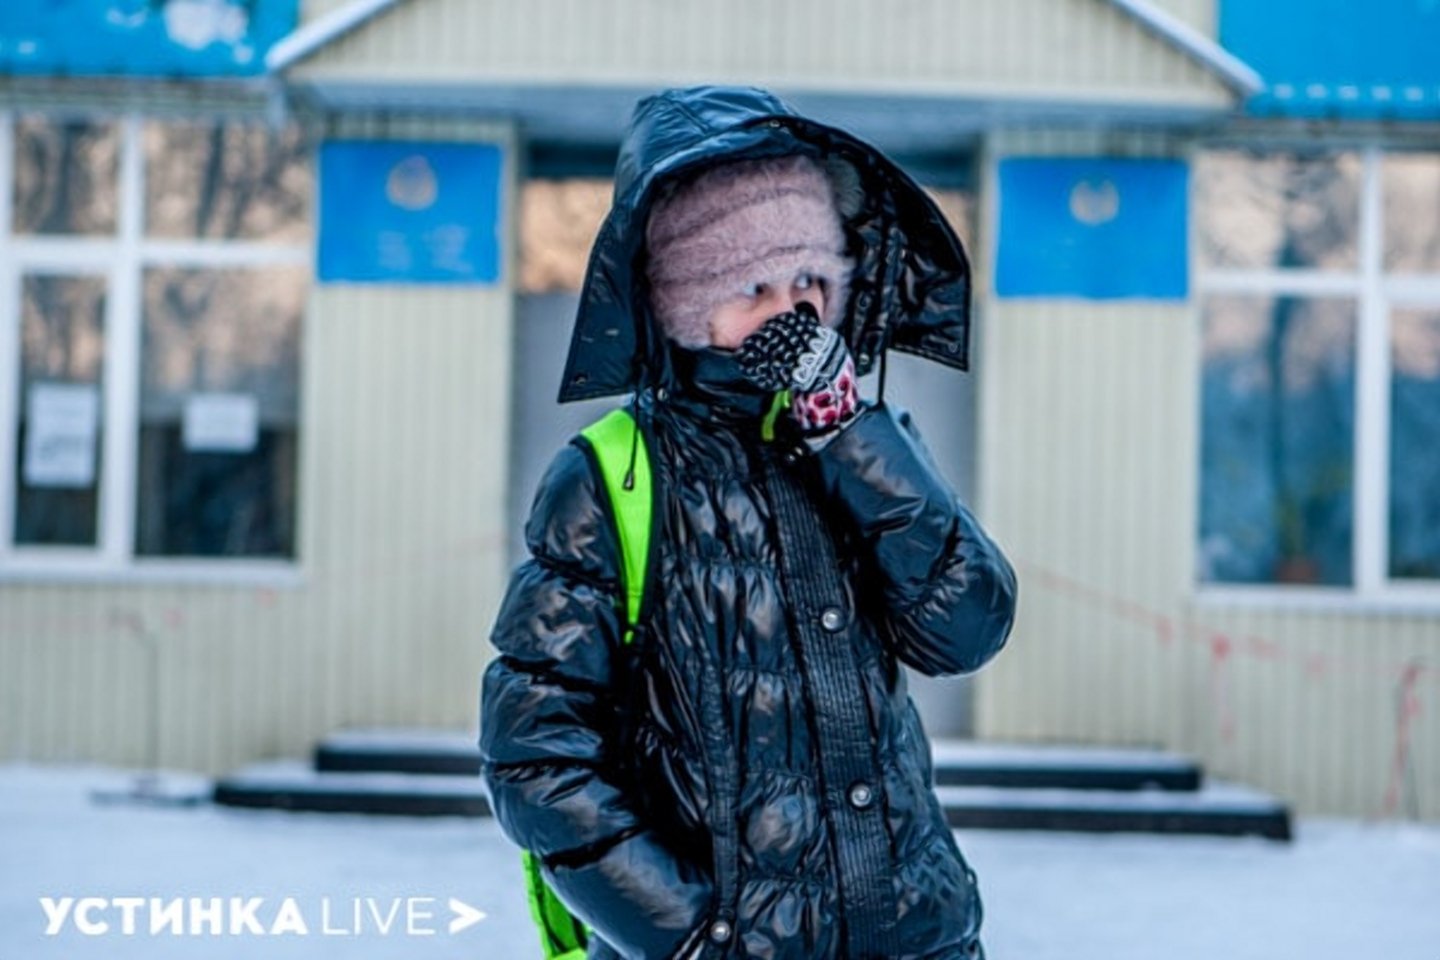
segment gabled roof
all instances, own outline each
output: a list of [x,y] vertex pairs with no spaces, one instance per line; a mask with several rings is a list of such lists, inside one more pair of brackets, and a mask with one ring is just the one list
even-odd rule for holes
[[1179,128],[1205,125],[1237,111],[1258,84],[1258,77],[1198,28],[1156,8],[1162,3],[1202,11],[1211,0],[918,0],[895,5],[878,0],[788,0],[763,7],[773,24],[805,29],[798,41],[730,14],[730,5],[707,0],[523,0],[307,0],[308,22],[272,50],[268,74],[317,110],[432,112],[501,118],[519,123],[535,142],[609,143],[639,97],[658,88],[712,83],[753,85],[775,91],[807,115],[859,133],[892,152],[953,152],[965,139],[1002,126],[1134,125]]
[[[1117,9],[1150,33],[1205,69],[1242,98],[1253,96],[1265,88],[1263,80],[1255,70],[1226,50],[1216,41],[1148,0],[1101,0]],[[365,25],[376,17],[407,0],[353,0],[305,24],[270,50],[266,58],[266,68],[272,74],[281,73]]]

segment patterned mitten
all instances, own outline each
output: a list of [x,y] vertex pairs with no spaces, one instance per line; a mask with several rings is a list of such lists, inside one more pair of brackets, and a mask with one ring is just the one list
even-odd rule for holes
[[775,392],[787,389],[791,391],[790,414],[811,446],[817,447],[830,439],[836,429],[851,420],[858,410],[858,393],[854,364],[844,341],[836,331],[821,325],[813,306],[803,300],[793,311],[773,317],[740,344],[737,359],[752,380],[764,389]]

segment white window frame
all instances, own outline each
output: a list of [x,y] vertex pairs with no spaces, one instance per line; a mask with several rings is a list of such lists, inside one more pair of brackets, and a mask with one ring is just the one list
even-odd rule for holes
[[1213,584],[1195,580],[1195,599],[1206,605],[1306,609],[1347,612],[1440,613],[1440,581],[1394,581],[1387,576],[1391,365],[1391,315],[1393,308],[1440,307],[1440,274],[1385,274],[1384,267],[1382,148],[1372,145],[1359,150],[1362,161],[1357,269],[1346,271],[1301,269],[1239,270],[1209,267],[1198,271],[1197,291],[1201,298],[1211,295],[1331,296],[1353,299],[1356,304],[1356,387],[1353,447],[1355,456],[1353,499],[1354,531],[1352,549],[1353,584],[1349,586],[1258,584]]
[[[206,583],[290,587],[305,581],[301,529],[296,531],[295,558],[141,557],[134,554],[142,314],[141,281],[145,269],[159,266],[202,267],[304,266],[313,273],[312,245],[283,245],[243,241],[146,239],[144,222],[145,174],[142,114],[96,116],[98,122],[116,122],[119,138],[116,232],[107,238],[13,235],[14,112],[0,112],[0,453],[5,461],[0,472],[0,581]],[[17,439],[20,361],[20,289],[23,276],[34,274],[97,275],[107,279],[101,404],[104,427],[95,547],[14,544],[14,461]],[[304,495],[297,475],[297,497]]]

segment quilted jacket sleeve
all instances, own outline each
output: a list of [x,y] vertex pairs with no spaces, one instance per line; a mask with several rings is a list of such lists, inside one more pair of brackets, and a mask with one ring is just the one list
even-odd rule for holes
[[586,453],[570,444],[554,459],[536,495],[525,535],[531,556],[513,574],[491,637],[498,654],[482,675],[480,736],[481,770],[497,819],[508,838],[539,856],[547,880],[572,911],[626,958],[660,958],[690,954],[699,938],[713,889],[709,877],[665,847],[637,816],[633,799],[612,772],[616,767],[610,729],[617,705],[612,692],[621,639],[619,555],[615,536]]
[[889,609],[884,628],[900,660],[933,677],[975,672],[1003,648],[1013,624],[1018,586],[1011,564],[943,479],[908,416],[881,405],[866,405],[854,421],[815,455],[825,490],[850,515],[884,579],[884,593]]

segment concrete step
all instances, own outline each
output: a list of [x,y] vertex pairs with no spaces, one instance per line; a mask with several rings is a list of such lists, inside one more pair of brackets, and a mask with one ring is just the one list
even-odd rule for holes
[[1152,789],[1118,791],[979,787],[936,787],[936,792],[950,825],[955,828],[1095,832],[1125,832],[1232,836],[1253,835],[1284,841],[1292,839],[1290,811],[1275,799],[1251,788],[1211,780],[1199,791],[1186,792]]
[[491,811],[481,778],[449,775],[382,772],[339,772],[319,771],[297,759],[251,765],[218,779],[213,788],[213,802],[228,806],[339,813],[363,813],[420,816],[489,816]]
[[[1289,811],[1270,796],[1236,785],[1211,782],[1199,791],[1186,792],[1151,789],[1114,791],[1003,787],[936,787],[936,792],[950,826],[967,829],[1159,833],[1164,834],[1255,835],[1288,841],[1291,831]],[[316,771],[300,760],[252,765],[216,782],[213,795],[216,804],[307,811],[437,816],[488,816],[491,812],[481,778],[438,774]]]
[[[1201,767],[1191,759],[1157,750],[1014,744],[937,739],[931,741],[936,785],[1113,790],[1138,790],[1152,788],[1176,791],[1196,791],[1203,781]],[[454,731],[412,729],[359,729],[336,732],[319,743],[315,751],[316,770],[339,772],[389,772],[477,776],[479,765],[476,734]]]
[[933,739],[934,779],[937,786],[974,786],[1111,791],[1157,789],[1169,791],[1197,791],[1204,780],[1201,766],[1193,759],[1156,749],[994,743],[963,740]]
[[396,728],[358,729],[335,731],[317,744],[314,753],[314,765],[317,770],[331,772],[386,772],[447,775],[477,777],[479,772],[478,733],[448,730]]

